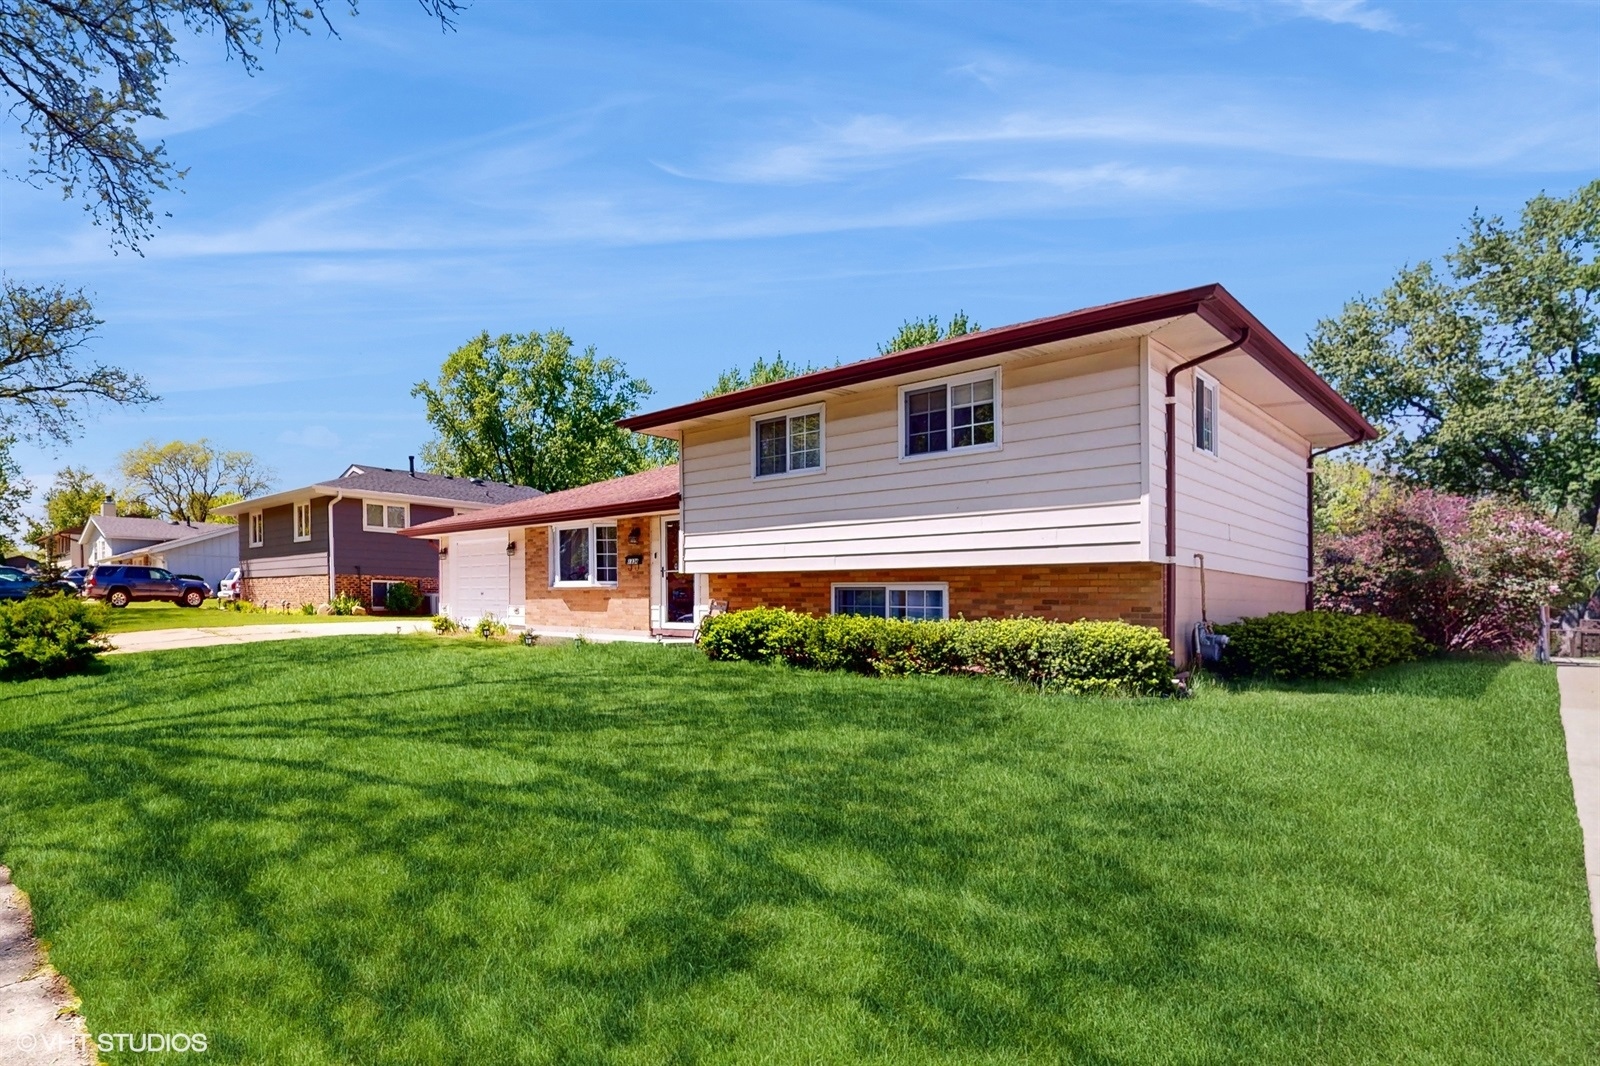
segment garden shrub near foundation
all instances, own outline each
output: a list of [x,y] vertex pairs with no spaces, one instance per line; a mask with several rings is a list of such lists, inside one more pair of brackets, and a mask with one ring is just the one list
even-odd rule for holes
[[99,604],[74,597],[51,595],[0,604],[0,677],[9,680],[39,677],[55,677],[80,671],[92,663],[108,646],[103,636],[106,626],[105,609]]
[[817,618],[780,608],[758,608],[706,618],[698,642],[709,659],[785,663],[796,667],[881,675],[983,674],[997,676],[1045,690],[1079,693],[1165,695],[1175,691],[1170,647],[1158,630],[1121,622],[1055,622],[1038,619],[908,621],[841,615]]
[[1375,615],[1358,615],[1323,611],[1281,612],[1214,627],[1229,638],[1216,671],[1226,677],[1255,677],[1280,680],[1349,678],[1375,668],[1415,660],[1433,651],[1413,625]]

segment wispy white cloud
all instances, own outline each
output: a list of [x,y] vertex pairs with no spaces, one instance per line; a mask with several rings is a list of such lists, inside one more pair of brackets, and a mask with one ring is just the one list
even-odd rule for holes
[[1367,31],[1398,34],[1404,32],[1404,28],[1396,16],[1388,10],[1374,6],[1366,0],[1237,0],[1195,0],[1205,6],[1249,14],[1258,18],[1305,18],[1335,24],[1353,26]]

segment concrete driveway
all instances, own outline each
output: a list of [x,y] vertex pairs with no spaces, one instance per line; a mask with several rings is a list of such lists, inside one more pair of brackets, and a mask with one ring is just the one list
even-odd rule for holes
[[114,654],[318,637],[428,632],[432,630],[431,620],[402,619],[354,622],[298,623],[156,630],[113,634],[110,638]]

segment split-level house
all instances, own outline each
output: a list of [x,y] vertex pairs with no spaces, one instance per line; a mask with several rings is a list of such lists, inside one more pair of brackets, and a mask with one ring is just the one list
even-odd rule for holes
[[337,595],[350,596],[369,608],[384,608],[389,585],[406,582],[431,601],[438,593],[439,559],[435,545],[397,535],[407,526],[468,513],[540,495],[537,489],[472,478],[458,478],[417,471],[413,460],[405,470],[360,464],[349,466],[336,478],[219,507],[217,513],[237,518],[236,541],[244,600],[294,606],[325,603]]
[[844,612],[900,618],[991,617],[1116,618],[1161,628],[1185,660],[1194,624],[1306,607],[1311,565],[1311,460],[1315,453],[1373,438],[1374,427],[1225,289],[1212,285],[1112,304],[972,334],[631,417],[622,426],[679,442],[680,466],[418,526],[407,534],[435,539],[449,559],[441,602],[464,617],[490,612],[533,626],[690,632],[713,603],[734,610],[767,603],[813,613]]

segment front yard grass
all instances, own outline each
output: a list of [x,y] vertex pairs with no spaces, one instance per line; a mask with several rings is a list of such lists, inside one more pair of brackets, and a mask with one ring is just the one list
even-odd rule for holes
[[704,661],[693,649],[627,645],[530,648],[419,637],[355,637],[121,656],[90,676],[0,688],[0,856],[33,900],[40,934],[82,998],[90,1032],[206,1032],[207,1055],[108,1055],[109,1062],[274,1063],[1594,1063],[1600,1056],[1600,991],[1552,672],[1520,663],[1446,662],[1391,669],[1362,682],[1292,690],[1208,688],[1186,702],[1044,698],[976,679],[870,679]]
[[133,632],[174,629],[214,628],[248,625],[318,623],[336,623],[385,619],[387,615],[350,616],[306,615],[299,612],[250,612],[222,609],[216,600],[208,600],[201,608],[193,609],[166,602],[139,602],[120,609],[106,608],[108,633]]

